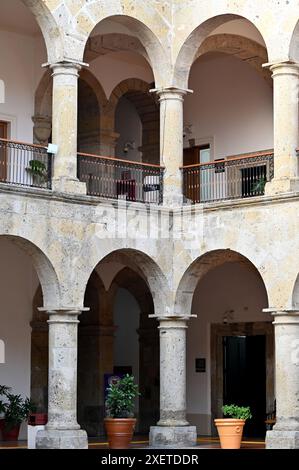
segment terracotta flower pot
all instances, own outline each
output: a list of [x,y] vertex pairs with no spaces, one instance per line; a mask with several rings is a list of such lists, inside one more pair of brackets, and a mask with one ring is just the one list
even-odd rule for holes
[[3,441],[17,441],[19,436],[20,427],[20,423],[19,425],[17,425],[12,428],[9,427],[7,430],[4,424],[2,431]]
[[130,445],[135,427],[136,422],[136,418],[105,418],[104,421],[108,439],[110,449],[127,449]]
[[223,418],[225,419],[215,419],[214,421],[217,428],[220,440],[221,448],[224,449],[240,449],[241,443],[243,433],[243,429],[245,424],[245,420],[239,419]]

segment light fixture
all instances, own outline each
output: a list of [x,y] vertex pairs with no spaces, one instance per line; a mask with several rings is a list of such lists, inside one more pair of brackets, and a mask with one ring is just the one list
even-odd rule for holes
[[130,149],[131,150],[135,149],[135,141],[129,141],[124,144],[123,151],[124,153],[128,153]]
[[234,315],[233,317],[234,310],[226,310],[223,315],[222,320],[224,324],[228,324],[230,322],[234,320]]

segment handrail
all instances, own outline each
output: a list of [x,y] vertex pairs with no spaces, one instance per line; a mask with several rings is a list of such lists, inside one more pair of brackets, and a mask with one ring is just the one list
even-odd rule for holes
[[29,143],[15,140],[0,138],[0,141],[7,142],[5,143],[10,143],[19,145],[23,145],[32,147],[46,150],[48,148],[45,146],[41,146],[43,145]]
[[237,161],[245,159],[255,158],[261,156],[268,156],[273,155],[274,150],[264,150],[266,151],[261,151],[253,153],[249,153],[241,154],[233,156],[229,156],[225,158],[204,163],[200,163],[183,166],[180,167],[180,169],[185,169],[198,167],[217,164],[216,165],[223,163],[228,163],[233,161]]
[[112,157],[102,156],[94,154],[84,153],[78,152],[77,154],[78,156],[96,158],[104,160],[108,160],[112,161],[116,163],[118,162],[127,164],[131,164],[149,167],[159,168],[160,169],[164,169],[165,167],[155,164],[146,163],[142,162],[120,159],[116,157]]

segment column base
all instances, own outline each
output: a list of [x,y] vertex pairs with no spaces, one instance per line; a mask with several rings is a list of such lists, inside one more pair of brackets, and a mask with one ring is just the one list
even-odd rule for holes
[[88,449],[88,442],[87,433],[83,430],[52,430],[47,430],[37,432],[36,445],[36,449]]
[[87,190],[86,183],[80,181],[76,179],[60,178],[53,178],[52,181],[52,190],[57,192],[75,194],[87,195]]
[[174,427],[168,426],[152,426],[150,429],[149,442],[149,446],[155,448],[186,448],[196,446],[197,442],[197,431],[195,426],[178,426]]
[[282,193],[295,192],[299,192],[299,178],[288,178],[278,179],[274,178],[274,179],[266,184],[265,189],[265,195],[268,196],[272,196],[276,194]]
[[266,449],[299,449],[299,431],[278,431],[272,430],[267,432],[266,437]]

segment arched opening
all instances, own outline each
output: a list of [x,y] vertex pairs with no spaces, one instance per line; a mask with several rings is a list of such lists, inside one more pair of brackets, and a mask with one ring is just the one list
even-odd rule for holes
[[186,97],[184,109],[184,168],[184,197],[194,202],[204,202],[263,195],[266,182],[273,178],[273,99],[272,80],[269,70],[261,67],[268,59],[266,45],[258,29],[247,19],[231,15],[223,15],[208,20],[197,28],[189,37],[181,49],[175,69],[178,77],[184,77],[184,85],[193,90],[193,94]]
[[[184,306],[188,305],[193,313],[197,315],[187,333],[187,415],[190,423],[197,426],[198,434],[205,435],[216,434],[213,422],[215,418],[222,416],[221,408],[223,404],[234,404],[251,407],[253,418],[246,424],[245,437],[265,437],[267,415],[274,412],[275,406],[274,383],[274,336],[271,315],[263,313],[263,309],[268,307],[268,299],[265,285],[258,271],[250,261],[239,253],[228,250],[218,250],[204,254],[193,263],[183,276],[177,295],[177,303]],[[189,292],[183,299],[181,292]]]
[[[1,104],[0,115],[0,182],[13,183],[32,186],[40,186],[32,175],[30,163],[31,160],[39,160],[44,169],[45,173],[50,172],[48,157],[44,149],[38,149],[29,145],[37,140],[36,134],[40,134],[40,141],[45,142],[49,135],[50,123],[46,115],[34,115],[34,92],[44,73],[41,65],[49,60],[54,60],[60,49],[60,33],[57,28],[55,21],[44,2],[39,0],[35,2],[16,0],[2,0],[1,5],[0,32],[1,49],[0,54],[0,78],[3,82],[5,87],[5,96],[0,97]],[[21,147],[15,141],[27,143]]]
[[85,306],[90,308],[90,312],[82,314],[79,331],[78,368],[78,419],[80,424],[88,433],[90,437],[100,436],[104,433],[103,420],[105,413],[105,390],[110,377],[115,375],[120,376],[127,373],[133,374],[142,394],[136,402],[135,411],[137,422],[136,433],[147,434],[151,425],[156,424],[159,418],[159,339],[157,323],[150,315],[159,314],[159,309],[163,310],[165,290],[161,292],[161,276],[158,268],[152,260],[143,254],[134,250],[119,250],[108,255],[98,263],[87,283],[85,298]]
[[[43,329],[38,330],[37,323],[46,324],[46,314],[37,311],[38,307],[59,305],[59,291],[57,279],[54,269],[46,256],[32,243],[20,237],[2,235],[0,239],[1,268],[0,272],[1,282],[0,290],[2,306],[0,318],[0,337],[5,346],[5,363],[0,363],[1,379],[1,384],[11,386],[13,394],[19,394],[23,397],[31,397],[38,409],[46,402],[47,389],[38,387],[44,371],[39,370],[39,361],[40,355],[46,355],[47,344],[39,340],[38,335],[43,336]],[[21,428],[19,439],[27,439],[27,430],[25,424]],[[36,340],[31,347],[31,329],[36,324]],[[34,303],[38,315],[33,316],[32,309]],[[37,372],[35,381],[33,370]],[[36,294],[40,282],[41,286]],[[34,350],[36,345],[39,350]],[[46,412],[45,407],[41,411]]]

